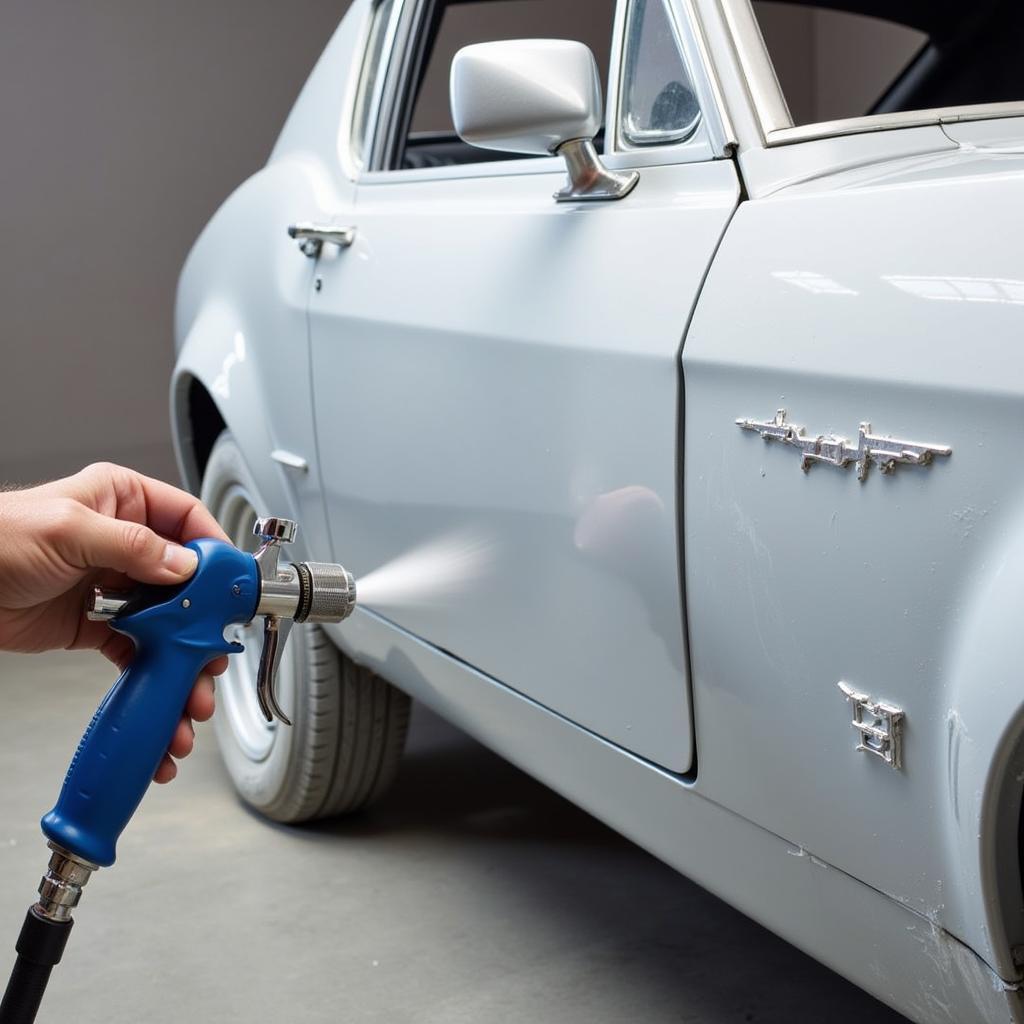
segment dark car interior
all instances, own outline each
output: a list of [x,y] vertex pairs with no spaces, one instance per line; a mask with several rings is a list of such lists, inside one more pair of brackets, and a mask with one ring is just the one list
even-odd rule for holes
[[[1019,0],[978,0],[969,4],[956,0],[794,0],[787,4],[756,0],[753,6],[765,29],[765,7],[786,7],[818,12],[824,17],[840,12],[914,30],[922,35],[922,43],[882,86],[869,107],[845,112],[844,117],[1018,100],[1024,99],[1024,61],[1020,58],[1024,37],[1024,4]],[[800,56],[788,53],[765,31],[766,40],[785,94],[799,70],[789,65]],[[866,67],[876,60],[877,54],[868,50],[858,55]],[[829,74],[827,65],[819,74]]]

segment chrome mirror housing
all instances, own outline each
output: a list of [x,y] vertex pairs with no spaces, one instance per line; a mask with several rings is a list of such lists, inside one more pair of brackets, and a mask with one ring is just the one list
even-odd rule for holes
[[592,143],[601,126],[602,100],[600,80],[594,56],[585,44],[568,40],[536,39],[489,42],[471,45],[459,50],[453,61],[450,80],[451,109],[456,131],[464,141],[482,148],[525,154],[559,154],[565,158],[569,177],[567,185],[554,196],[559,201],[605,200],[622,198],[631,191],[640,176],[636,173],[620,174],[605,169]]

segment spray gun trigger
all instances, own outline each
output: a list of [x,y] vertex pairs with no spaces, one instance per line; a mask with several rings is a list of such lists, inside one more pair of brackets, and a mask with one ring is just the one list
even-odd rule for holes
[[267,721],[271,722],[275,717],[290,727],[291,723],[281,708],[276,698],[275,687],[284,646],[292,624],[290,619],[283,619],[268,613],[264,618],[264,634],[257,681],[257,699],[262,713]]

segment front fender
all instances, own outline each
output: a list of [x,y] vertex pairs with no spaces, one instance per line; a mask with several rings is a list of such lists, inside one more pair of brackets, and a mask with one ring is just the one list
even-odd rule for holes
[[[314,266],[286,233],[289,223],[346,213],[352,197],[336,190],[325,168],[309,154],[279,159],[247,181],[224,204],[193,247],[180,280],[176,308],[178,356],[171,383],[170,404],[174,443],[180,471],[188,486],[197,491],[201,477],[194,441],[195,424],[191,421],[189,394],[197,384],[205,390],[241,449],[268,512],[293,517],[302,524],[303,551],[324,560],[331,550],[320,484],[310,387],[311,371],[306,316]],[[303,470],[274,461],[274,451],[285,451],[306,462]]]
[[198,494],[202,480],[202,467],[198,464],[195,425],[192,419],[190,397],[196,385],[203,388],[212,400],[227,429],[231,431],[259,488],[259,497],[266,505],[266,512],[299,519],[300,512],[295,495],[268,455],[274,450],[269,411],[265,406],[253,347],[247,338],[244,316],[226,304],[212,303],[202,310],[185,340],[172,376],[170,401],[173,443],[180,474],[187,487]]

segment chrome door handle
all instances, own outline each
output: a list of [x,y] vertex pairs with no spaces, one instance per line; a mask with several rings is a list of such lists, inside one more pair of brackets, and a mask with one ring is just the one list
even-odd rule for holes
[[308,257],[314,258],[320,255],[324,242],[343,248],[349,247],[353,243],[356,231],[354,227],[340,227],[300,223],[291,225],[287,229],[288,236],[298,241],[300,250]]

